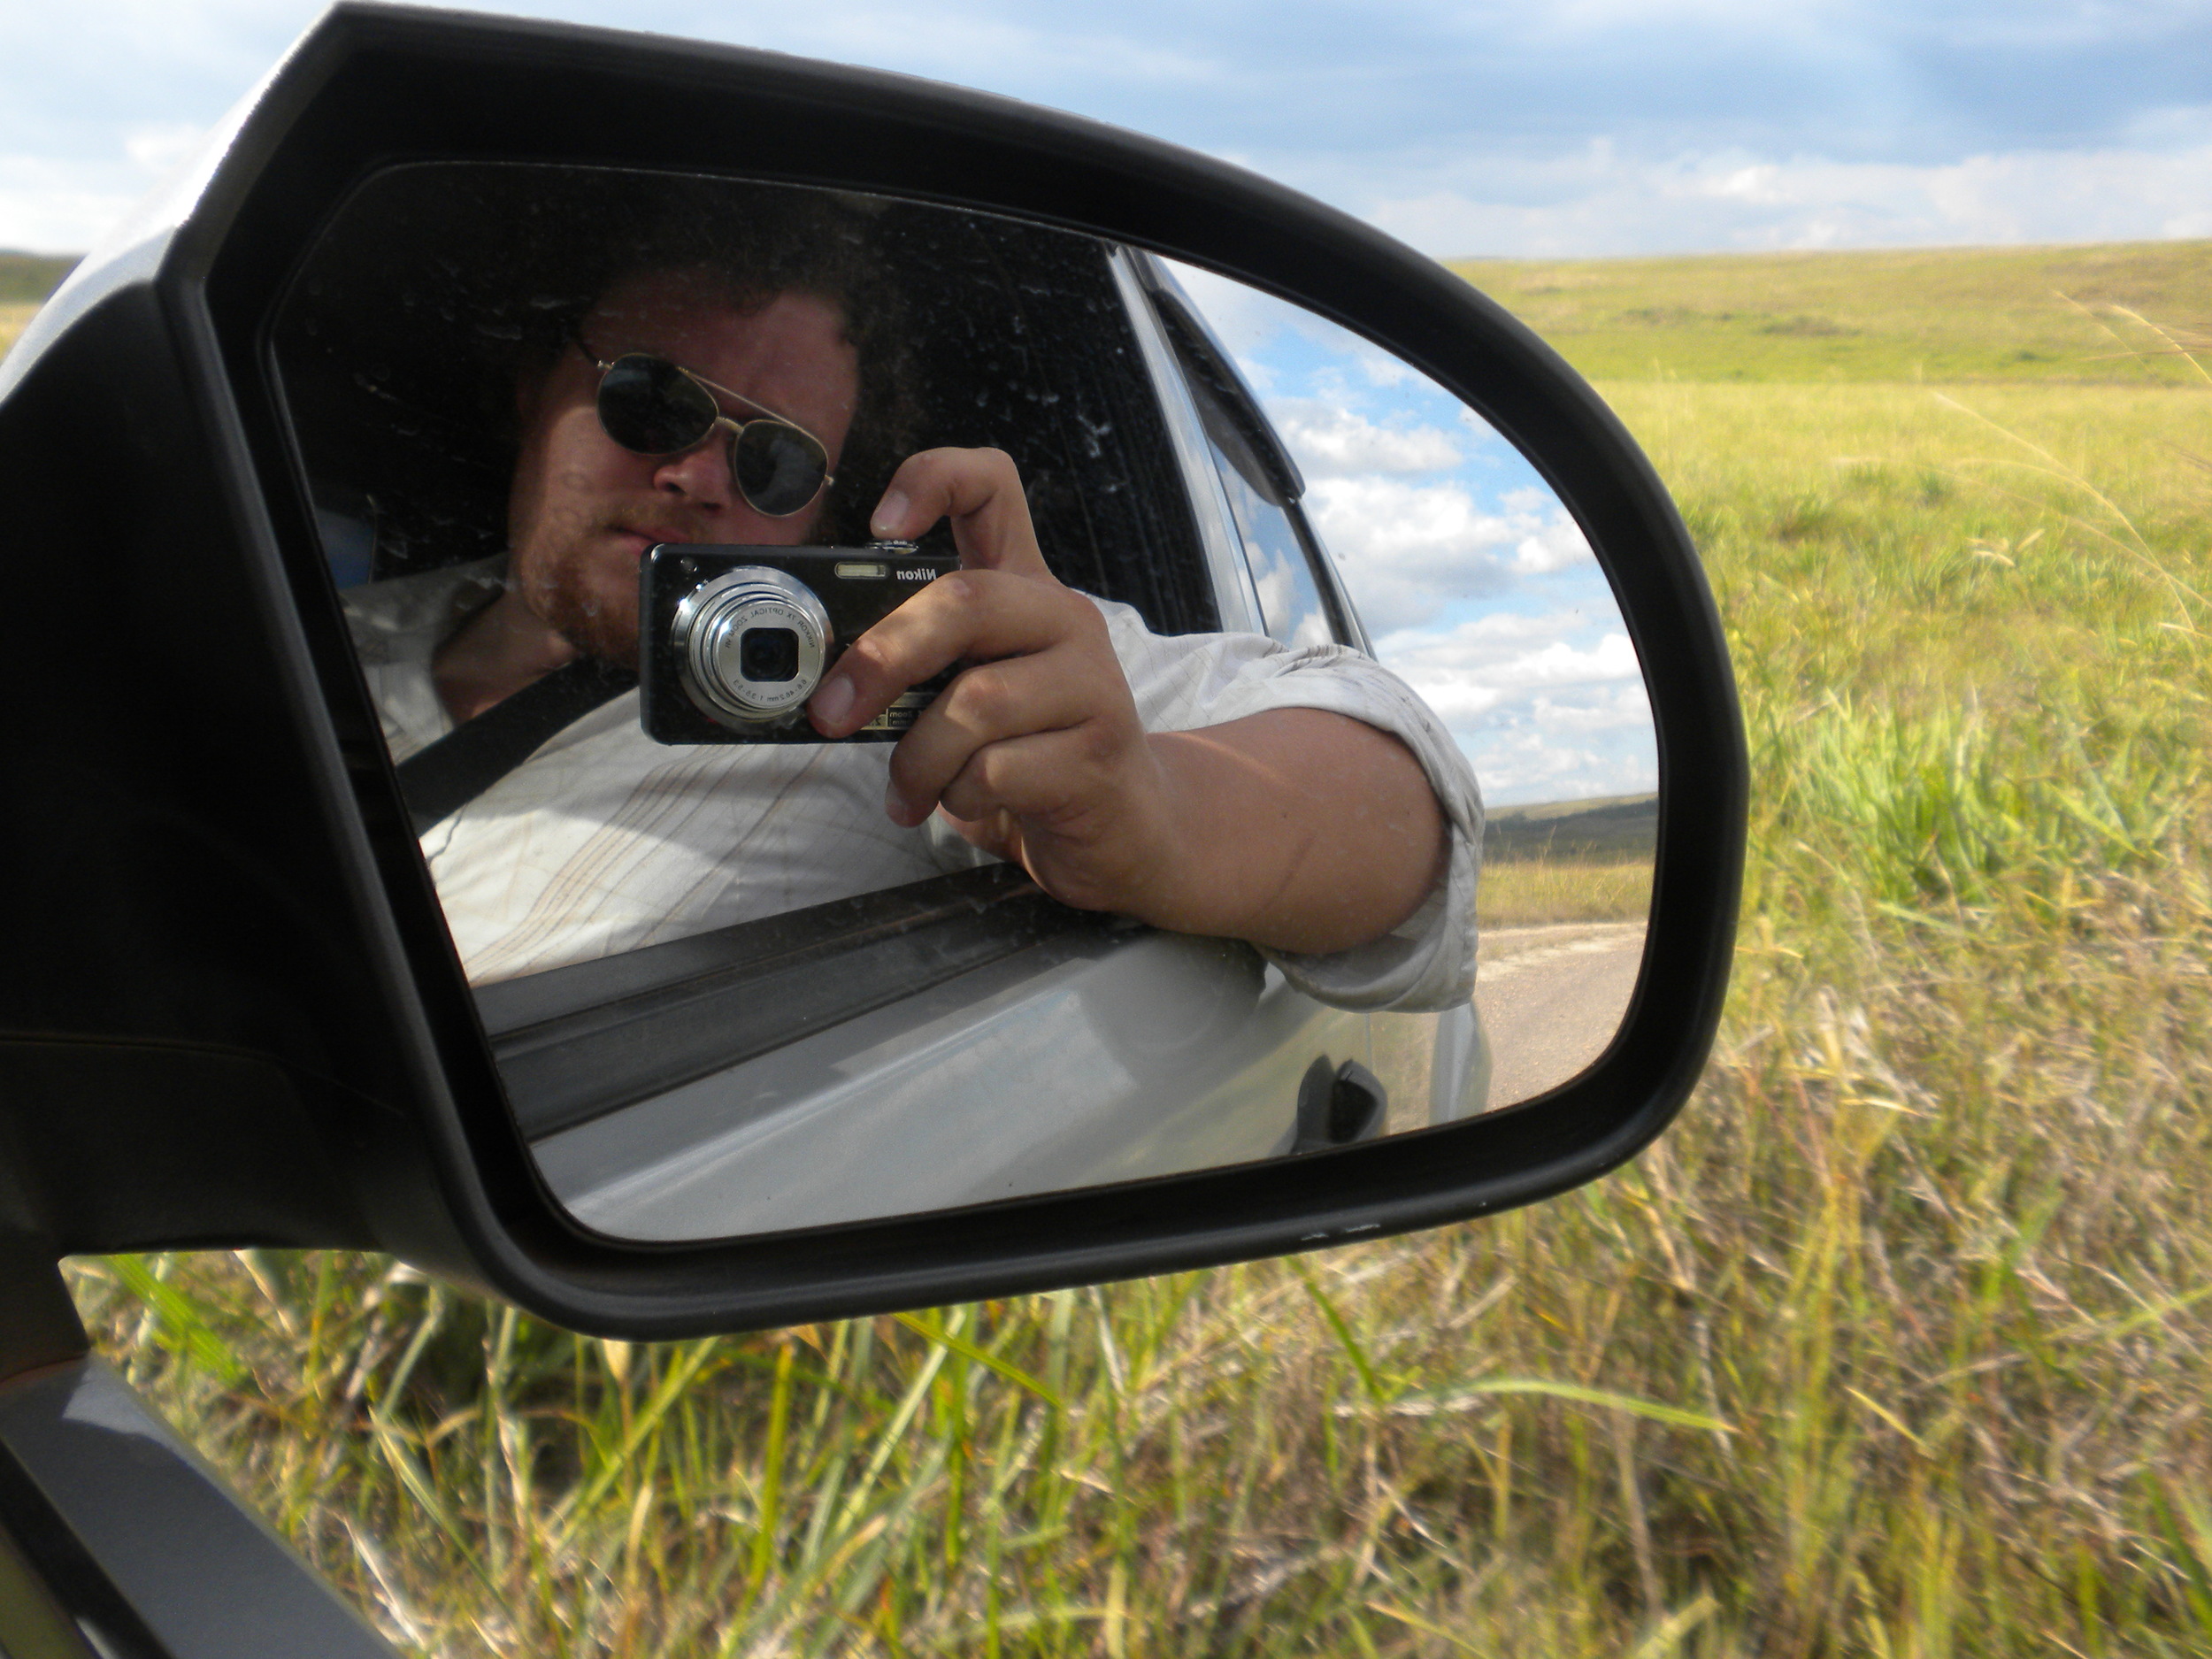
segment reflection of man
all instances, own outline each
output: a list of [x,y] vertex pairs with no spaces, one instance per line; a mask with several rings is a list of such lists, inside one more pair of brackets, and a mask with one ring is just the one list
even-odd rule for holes
[[[876,535],[911,538],[949,516],[965,569],[929,586],[853,646],[809,704],[816,727],[833,738],[855,730],[904,688],[959,659],[972,662],[898,745],[659,747],[641,733],[632,695],[586,715],[422,841],[472,979],[499,979],[960,867],[983,851],[1018,861],[1065,902],[1265,946],[1308,988],[1342,1002],[1436,1006],[1465,1000],[1472,977],[1471,894],[1479,810],[1463,761],[1413,695],[1366,659],[1332,648],[1296,653],[1245,636],[1153,636],[1131,612],[1066,589],[1046,571],[1011,462],[996,451],[931,450],[901,465],[872,514]],[[833,468],[861,401],[860,365],[838,300],[799,288],[749,293],[713,269],[682,267],[637,273],[611,286],[549,366],[524,377],[508,558],[355,590],[354,627],[396,757],[403,757],[583,653],[635,662],[639,559],[657,541],[801,545],[814,537],[822,501],[772,518],[749,499],[733,469],[731,425],[777,418],[819,439]],[[646,455],[613,441],[597,403],[606,364],[646,353],[710,383],[728,419],[690,449]]]

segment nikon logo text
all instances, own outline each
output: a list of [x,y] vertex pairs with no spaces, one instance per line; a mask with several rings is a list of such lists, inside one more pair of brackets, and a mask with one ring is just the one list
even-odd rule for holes
[[895,572],[895,579],[902,580],[911,580],[926,581],[933,579],[934,572],[926,569],[917,569],[908,570],[902,569]]

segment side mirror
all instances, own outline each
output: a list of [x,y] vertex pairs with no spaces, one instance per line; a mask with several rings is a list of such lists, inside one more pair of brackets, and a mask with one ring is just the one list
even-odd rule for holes
[[[1717,1021],[1732,942],[1747,781],[1724,640],[1694,551],[1663,488],[1611,412],[1544,344],[1459,280],[1359,223],[1229,166],[1077,119],[885,73],[595,31],[348,4],[301,42],[194,186],[70,280],[0,368],[0,465],[13,587],[4,611],[7,960],[0,971],[0,1120],[10,1176],[0,1226],[32,1256],[251,1243],[383,1249],[573,1328],[641,1339],[742,1329],[1154,1273],[1458,1220],[1549,1196],[1612,1169],[1660,1133],[1692,1087]],[[1118,602],[1163,640],[1218,631],[1394,660],[1478,764],[1494,685],[1446,637],[1501,616],[1576,613],[1580,650],[1617,634],[1620,695],[1660,776],[1609,794],[1602,765],[1493,816],[1491,856],[1601,845],[1648,870],[1618,942],[1618,987],[1566,1060],[1511,1073],[1466,1001],[1415,1017],[1373,1010],[1419,977],[1374,957],[1352,976],[1060,906],[1005,864],[666,927],[660,910],[588,948],[520,950],[557,883],[512,900],[495,949],[470,934],[419,810],[363,636],[361,591],[499,557],[521,408],[557,352],[573,378],[655,342],[580,342],[646,201],[717,218],[855,227],[896,294],[917,435],[1015,449],[1061,580]],[[1318,472],[1350,435],[1415,456],[1406,472],[1486,518],[1498,561],[1436,541],[1423,589],[1361,536],[1409,505]],[[841,426],[742,395],[703,419]],[[1349,392],[1363,365],[1411,401],[1383,408]],[[1580,586],[1497,600],[1508,568]],[[773,680],[797,661],[761,646],[750,672]],[[867,477],[857,436],[833,465]]]

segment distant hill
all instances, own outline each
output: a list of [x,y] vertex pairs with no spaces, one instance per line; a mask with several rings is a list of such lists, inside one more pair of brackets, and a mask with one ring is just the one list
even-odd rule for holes
[[1486,813],[1483,850],[1486,860],[1503,862],[1540,857],[1581,862],[1615,862],[1650,856],[1655,848],[1656,794],[1644,795],[1490,809]]
[[[2212,372],[2212,241],[2063,246],[1793,252],[1575,260],[1455,259],[1449,266],[1517,314],[1592,380],[1716,381],[2045,381],[2204,384],[2204,376],[2171,346],[2189,346]],[[2165,332],[2169,339],[2116,312],[2123,306]]]
[[78,261],[78,255],[57,256],[0,251],[0,304],[41,303],[50,294]]

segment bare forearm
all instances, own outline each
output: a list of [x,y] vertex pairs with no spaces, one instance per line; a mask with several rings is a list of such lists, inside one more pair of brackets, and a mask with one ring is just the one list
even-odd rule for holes
[[1167,780],[1176,856],[1156,902],[1138,908],[1142,919],[1178,931],[1238,938],[1293,952],[1317,954],[1348,949],[1379,937],[1412,913],[1433,884],[1447,850],[1443,815],[1419,764],[1396,738],[1361,722],[1325,710],[1279,710],[1194,732],[1153,734],[1148,741]]
[[1316,710],[1280,709],[1188,733],[1147,733],[1099,603],[1061,585],[1044,563],[1011,459],[996,450],[933,449],[904,461],[871,521],[878,536],[913,536],[949,518],[964,568],[928,584],[849,647],[810,704],[816,728],[826,738],[846,737],[909,687],[965,662],[892,752],[885,814],[908,828],[938,810],[973,844],[1023,865],[1047,892],[1077,908],[1117,911],[1179,931],[1241,939],[1303,955],[1345,950],[1380,936],[1412,913],[1440,874],[1446,846],[1443,814],[1417,761],[1396,739],[1360,721]]

